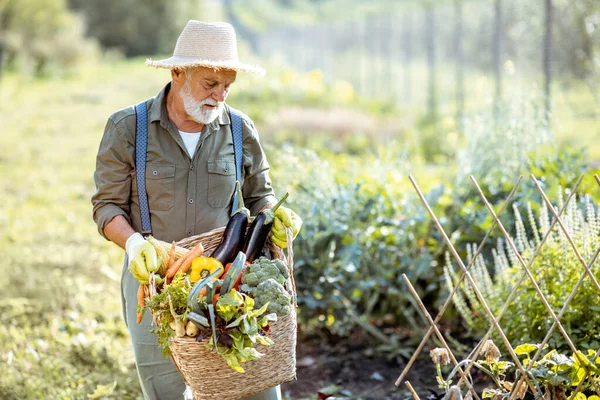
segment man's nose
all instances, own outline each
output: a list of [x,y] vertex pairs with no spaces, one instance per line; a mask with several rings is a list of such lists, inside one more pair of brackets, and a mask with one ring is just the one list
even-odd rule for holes
[[213,99],[219,102],[224,102],[227,96],[228,92],[228,90],[223,86],[219,86],[214,92],[212,98],[213,96]]

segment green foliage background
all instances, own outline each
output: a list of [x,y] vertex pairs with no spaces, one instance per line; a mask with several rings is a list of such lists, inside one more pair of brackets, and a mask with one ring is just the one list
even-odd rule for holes
[[[86,398],[87,394],[109,392],[116,398],[138,398],[139,392],[127,331],[122,323],[119,286],[123,252],[99,236],[91,220],[90,203],[95,155],[105,121],[110,112],[155,94],[169,78],[168,72],[143,67],[143,59],[105,63],[67,78],[27,82],[17,75],[6,76],[0,94],[0,115],[5,128],[0,139],[0,165],[2,206],[0,210],[0,273],[6,280],[0,296],[0,397],[8,399],[29,398]],[[441,267],[444,246],[405,176],[412,173],[459,247],[481,236],[491,221],[465,184],[455,184],[459,167],[448,169],[422,163],[423,143],[414,138],[407,141],[375,141],[365,132],[312,131],[310,136],[292,125],[285,134],[272,127],[271,114],[281,112],[286,104],[315,106],[315,99],[332,99],[344,92],[339,85],[325,83],[318,73],[301,74],[273,63],[269,69],[274,75],[257,91],[255,78],[242,78],[228,102],[248,112],[256,120],[272,166],[272,175],[277,193],[290,192],[290,205],[302,215],[306,224],[297,242],[296,259],[302,333],[320,335],[327,340],[362,329],[377,339],[375,347],[391,357],[408,356],[415,343],[393,328],[403,326],[419,331],[421,325],[412,301],[400,280],[402,272],[407,274],[428,306],[435,307],[442,297]],[[540,153],[513,173],[532,171],[543,176],[548,188],[568,184],[586,168],[579,153]],[[497,205],[511,188],[511,176],[502,177],[503,165],[492,162],[483,179],[489,196]],[[355,96],[345,107],[357,113],[386,108]],[[369,113],[379,121],[390,117],[390,112]],[[319,144],[329,140],[339,144],[328,149]],[[318,106],[335,111],[335,106],[325,101]],[[525,184],[520,199],[534,189]],[[292,145],[301,136],[305,149]],[[407,142],[416,153],[406,152]]]
[[[506,96],[497,116],[492,113],[487,93],[493,88],[485,58],[470,76],[474,83],[464,125],[455,123],[453,100],[441,95],[439,119],[431,120],[419,99],[404,107],[395,99],[373,98],[341,78],[326,76],[322,70],[298,71],[275,57],[259,61],[270,71],[265,80],[241,74],[227,102],[249,114],[256,122],[272,168],[272,175],[277,195],[290,191],[289,205],[305,219],[295,250],[301,338],[332,342],[361,330],[373,337],[373,350],[395,360],[411,355],[424,325],[401,276],[406,274],[431,312],[446,296],[442,274],[446,247],[406,176],[413,175],[463,258],[468,255],[467,244],[480,241],[492,222],[468,177],[474,175],[497,211],[520,175],[526,176],[514,199],[519,206],[532,202],[535,212],[541,203],[527,175],[533,172],[550,195],[571,186],[581,173],[587,174],[579,194],[588,193],[597,205],[600,195],[591,175],[599,172],[598,108],[588,84],[595,76],[589,61],[597,48],[596,36],[590,35],[592,53],[568,66],[560,65],[564,74],[553,86],[554,111],[551,129],[544,125],[540,97]],[[0,399],[45,398],[140,398],[128,333],[122,321],[119,286],[123,251],[100,238],[91,219],[92,177],[97,149],[106,119],[113,112],[156,94],[169,79],[169,72],[143,67],[144,58],[124,60],[125,56],[169,53],[184,20],[203,16],[194,2],[182,1],[169,8],[164,1],[125,1],[87,2],[79,0],[0,0],[0,119],[3,128],[0,143],[0,273],[4,280],[0,296]],[[356,1],[357,8],[337,14],[341,1],[259,1],[251,7],[233,1],[238,17],[256,32],[268,33],[274,21],[285,20],[298,25],[377,13],[373,2]],[[579,0],[576,5],[594,25],[598,3]],[[455,310],[449,310],[442,323],[448,329],[464,332]],[[427,72],[422,57],[413,60],[417,87]],[[454,78],[449,64],[442,64],[437,79],[447,82]],[[573,38],[563,37],[561,41],[579,48],[587,35],[581,32]],[[566,280],[577,266],[568,256],[561,265]],[[505,85],[517,87],[532,77],[507,78]],[[502,234],[497,229],[483,255],[491,257],[494,242]],[[508,212],[501,218],[506,227],[514,226],[515,216]],[[593,348],[595,337],[581,336],[581,346]],[[516,333],[521,322],[516,311],[510,322]],[[553,271],[557,262],[552,253],[544,266]],[[521,36],[511,31],[506,43],[518,43]],[[581,16],[568,14],[575,19],[566,25],[581,27]],[[243,59],[249,61],[247,44],[239,43]],[[391,8],[402,13],[412,9],[405,5]],[[523,298],[534,305],[536,298],[529,293]],[[514,333],[518,340],[537,336]],[[572,329],[592,331],[584,323]],[[539,308],[530,312],[543,319]],[[575,7],[559,0],[561,7]]]

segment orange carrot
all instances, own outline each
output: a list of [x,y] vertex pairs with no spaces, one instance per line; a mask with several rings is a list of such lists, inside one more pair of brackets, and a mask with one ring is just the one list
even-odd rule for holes
[[203,255],[204,249],[201,243],[199,243],[190,251],[189,255],[184,262],[179,268],[180,269],[176,272],[181,272],[185,274],[189,269],[191,266],[194,259],[199,257]]
[[179,269],[179,268],[191,251],[189,251],[184,255],[182,256],[171,265],[168,269],[166,274],[166,278],[170,280],[176,273]]
[[204,250],[202,244],[198,243],[195,247],[175,262],[167,271],[166,277],[169,279],[173,278],[177,272],[181,271],[185,273],[189,268],[194,258],[201,256]]
[[167,266],[167,270],[171,267],[175,260],[175,243],[173,240],[170,250],[170,255],[169,260]]
[[[144,285],[140,285],[137,293],[138,305],[140,307],[144,307],[145,305],[145,298]],[[138,324],[142,321],[143,315],[141,312],[137,312],[137,324]]]

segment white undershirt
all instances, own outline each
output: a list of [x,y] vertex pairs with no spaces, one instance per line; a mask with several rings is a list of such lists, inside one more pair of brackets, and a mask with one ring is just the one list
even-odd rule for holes
[[195,150],[197,145],[200,138],[200,132],[195,133],[191,133],[185,132],[179,130],[179,133],[185,145],[189,155],[190,155],[190,159],[194,157]]

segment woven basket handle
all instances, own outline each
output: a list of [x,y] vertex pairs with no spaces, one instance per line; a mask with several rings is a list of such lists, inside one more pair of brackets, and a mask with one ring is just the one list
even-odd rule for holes
[[[286,238],[288,246],[287,249],[287,263],[289,271],[292,288],[293,292],[295,293],[297,298],[296,286],[295,281],[293,264],[294,264],[293,241],[293,235],[291,227],[286,227]],[[297,300],[294,303],[297,308]],[[283,248],[282,251],[283,253]]]

